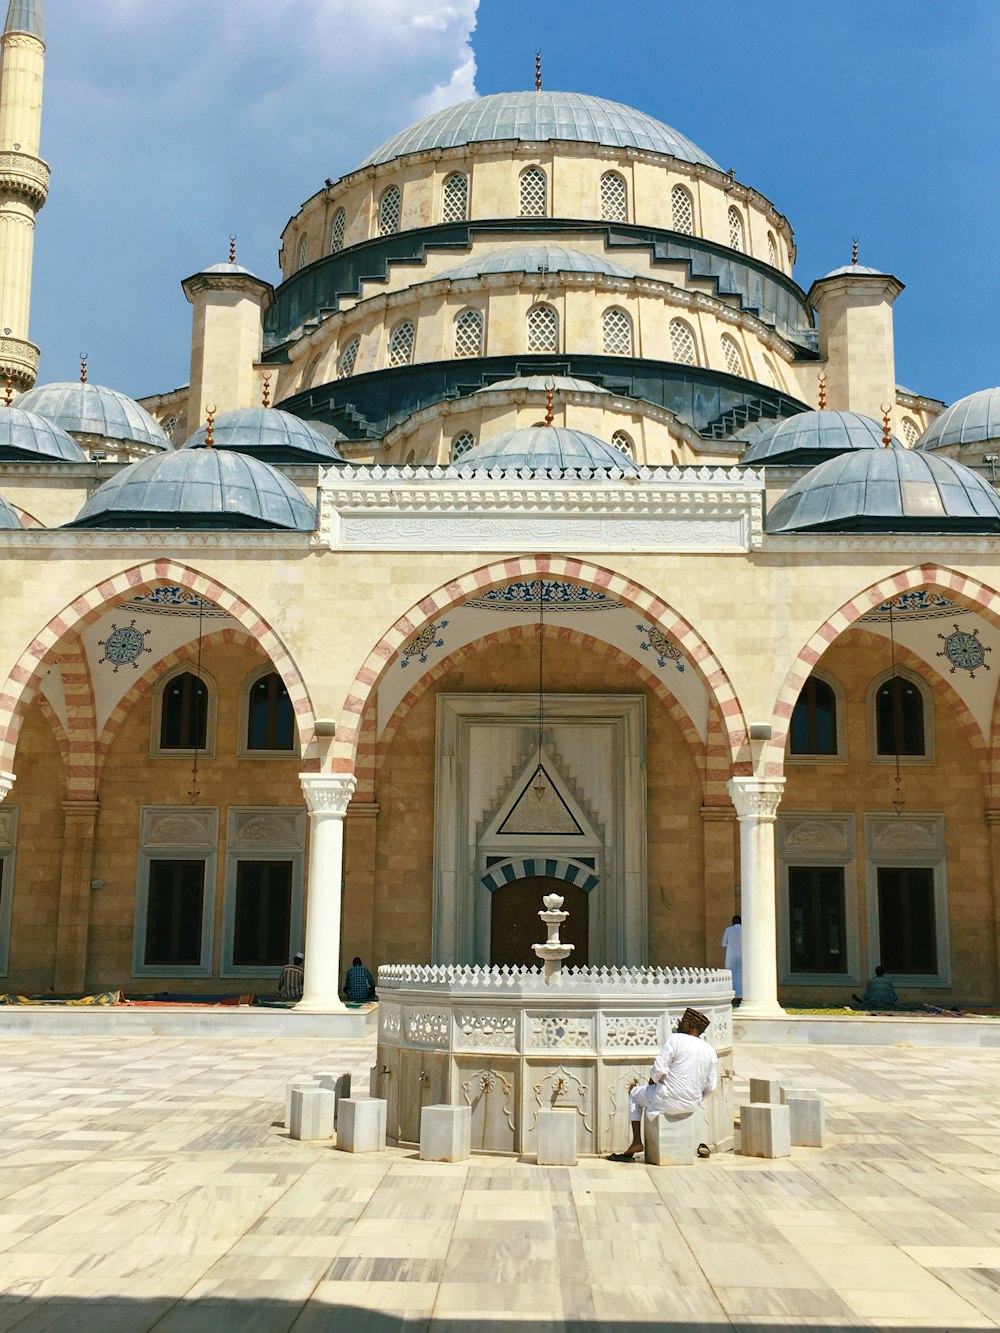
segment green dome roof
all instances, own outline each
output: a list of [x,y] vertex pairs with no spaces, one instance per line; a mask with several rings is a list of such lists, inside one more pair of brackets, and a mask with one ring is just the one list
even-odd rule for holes
[[[87,462],[87,454],[63,429],[37,414],[13,406],[6,409],[0,409],[0,462]],[[26,394],[17,401],[21,403]]]
[[160,426],[148,412],[126,395],[98,384],[75,381],[54,383],[32,388],[17,399],[17,407],[48,419],[72,435],[82,434],[165,450],[170,447],[168,439]]
[[[223,414],[214,422],[214,445],[216,449],[231,450],[272,463],[291,463],[341,465],[345,461],[330,441],[315,426],[296,416],[278,409],[257,407],[238,409]],[[206,428],[202,427],[180,446],[185,449],[205,447]]]
[[929,451],[951,446],[993,443],[1000,440],[1000,386],[979,391],[955,402],[931,422],[913,447],[920,450]]
[[753,466],[771,464],[812,465],[838,455],[861,449],[877,449],[883,446],[883,427],[873,419],[856,413],[827,410],[801,412],[789,418],[769,422],[766,429],[749,441],[741,459],[742,464]]
[[630,457],[589,433],[568,428],[539,426],[523,428],[504,433],[486,441],[462,455],[457,466],[482,471],[498,468],[508,471],[526,469],[537,471],[560,470],[587,470],[601,472],[616,470],[629,474],[638,474],[639,468]]

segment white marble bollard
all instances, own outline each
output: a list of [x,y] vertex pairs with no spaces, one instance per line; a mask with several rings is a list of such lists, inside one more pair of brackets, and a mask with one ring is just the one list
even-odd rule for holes
[[471,1154],[471,1106],[438,1105],[423,1106],[420,1119],[420,1160],[444,1162],[456,1162],[466,1160]]
[[784,1101],[789,1110],[790,1132],[790,1141],[792,1146],[822,1147],[824,1143],[825,1125],[825,1112],[823,1100],[815,1094],[800,1090],[784,1090]]
[[750,1094],[748,1099],[752,1103],[779,1104],[783,1101],[781,1085],[779,1080],[764,1079],[751,1077],[749,1081]]
[[578,1113],[575,1108],[549,1108],[540,1110],[537,1117],[536,1142],[537,1155],[537,1165],[573,1166],[577,1165],[577,1125]]
[[740,1151],[742,1155],[766,1158],[776,1158],[789,1156],[791,1151],[790,1114],[788,1105],[755,1103],[742,1106],[740,1112]]
[[331,1138],[334,1132],[334,1095],[331,1091],[318,1088],[300,1087],[292,1089],[289,1128],[290,1138],[298,1140]]
[[314,1088],[318,1086],[313,1076],[302,1075],[296,1077],[286,1084],[285,1097],[285,1107],[283,1123],[287,1129],[290,1125],[292,1091],[298,1088]]
[[697,1138],[697,1125],[700,1119],[692,1113],[677,1115],[662,1113],[654,1118],[645,1117],[644,1134],[645,1162],[654,1165],[675,1165],[692,1163],[696,1160]]
[[336,1124],[339,1117],[340,1101],[351,1096],[351,1073],[325,1073],[318,1076],[318,1085],[322,1088],[333,1091],[335,1095],[335,1106],[334,1123]]
[[386,1145],[386,1119],[387,1105],[384,1099],[372,1098],[343,1098],[340,1105],[336,1148],[350,1152],[373,1152],[383,1150]]

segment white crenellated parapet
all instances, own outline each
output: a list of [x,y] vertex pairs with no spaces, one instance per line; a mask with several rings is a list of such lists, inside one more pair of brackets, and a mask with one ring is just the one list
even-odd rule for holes
[[[727,970],[702,968],[604,967],[563,968],[561,992],[565,995],[591,996],[607,990],[640,991],[647,997],[661,995],[664,1000],[693,1003],[692,995],[727,1001],[733,996],[731,975]],[[446,994],[489,994],[545,997],[547,990],[542,969],[516,966],[495,967],[451,965],[385,964],[378,968],[378,992],[415,988],[422,991],[437,990]]]

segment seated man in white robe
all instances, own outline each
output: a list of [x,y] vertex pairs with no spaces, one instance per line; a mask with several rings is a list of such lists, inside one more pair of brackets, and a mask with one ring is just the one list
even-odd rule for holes
[[[643,1111],[650,1120],[662,1114],[681,1115],[694,1113],[717,1085],[717,1057],[715,1049],[701,1037],[711,1022],[705,1015],[688,1007],[679,1022],[677,1031],[670,1036],[654,1061],[647,1086],[637,1085],[630,1094],[630,1117],[633,1141],[624,1152],[611,1154],[610,1161],[633,1161],[643,1150],[641,1123]],[[699,1155],[708,1155],[701,1150],[705,1145],[699,1145]]]

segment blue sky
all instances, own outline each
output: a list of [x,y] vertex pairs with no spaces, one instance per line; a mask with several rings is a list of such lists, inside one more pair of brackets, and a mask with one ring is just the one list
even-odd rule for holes
[[995,311],[1000,303],[995,216],[998,211],[1000,4],[995,0],[839,0],[805,4],[788,0],[635,0],[615,6],[587,0],[131,0],[45,0],[48,48],[43,154],[54,168],[52,197],[39,219],[31,335],[43,348],[41,382],[76,377],[79,352],[89,352],[92,378],[138,396],[183,384],[188,374],[190,311],[178,284],[191,272],[224,258],[230,230],[239,233],[240,261],[273,281],[279,234],[288,217],[329,177],[347,172],[383,139],[428,111],[472,95],[532,86],[534,48],[542,47],[546,87],[589,92],[629,103],[676,126],[790,217],[798,243],[797,280],[803,285],[849,258],[852,236],[859,235],[862,261],[893,272],[908,286],[896,305],[896,376],[905,386],[950,400],[1000,380]]

